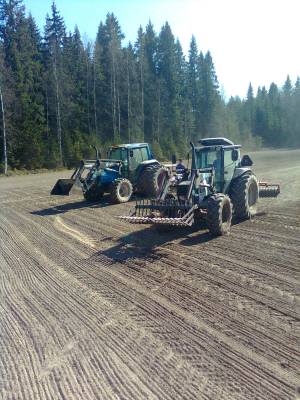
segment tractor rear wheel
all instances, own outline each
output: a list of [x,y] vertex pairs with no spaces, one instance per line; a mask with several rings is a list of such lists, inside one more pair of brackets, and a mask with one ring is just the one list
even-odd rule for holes
[[128,179],[122,178],[118,179],[117,179],[111,184],[110,193],[110,199],[111,203],[123,203],[129,201],[131,196],[132,196],[133,191],[133,187],[131,183]]
[[246,173],[233,181],[232,186],[230,191],[230,195],[233,206],[234,215],[238,220],[248,219],[255,215],[257,211],[257,205],[259,197],[259,187],[257,179],[255,175],[251,173]]
[[145,195],[151,197],[156,197],[160,194],[163,189],[165,180],[168,174],[167,170],[163,167],[159,165],[151,166],[145,168],[141,175],[140,180],[140,191]]
[[232,215],[232,205],[230,199],[227,195],[221,194],[216,194],[211,196],[208,200],[207,217],[207,223],[210,233],[214,236],[219,236],[224,235],[229,233],[231,225]]

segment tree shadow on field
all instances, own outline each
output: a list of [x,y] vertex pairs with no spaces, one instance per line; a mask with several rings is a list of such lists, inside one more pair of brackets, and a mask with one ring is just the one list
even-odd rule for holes
[[111,205],[108,200],[109,199],[104,199],[100,202],[93,202],[82,199],[82,200],[64,204],[58,205],[43,209],[35,211],[32,211],[31,214],[41,216],[48,216],[61,214],[74,210],[88,208],[100,208],[105,207],[109,205]]
[[[202,232],[203,227],[198,225],[190,228],[182,228],[174,227],[173,231],[165,232],[159,232],[153,227],[146,227],[145,229],[130,233],[120,238],[114,246],[96,253],[90,258],[90,261],[100,262],[104,255],[113,262],[124,263],[131,260],[135,261],[139,260],[152,262],[163,257],[163,248],[161,247],[181,238],[183,240],[179,242],[179,245],[190,246],[197,244],[205,243],[213,239],[207,230]],[[190,236],[196,232],[198,232],[196,239],[194,236]]]

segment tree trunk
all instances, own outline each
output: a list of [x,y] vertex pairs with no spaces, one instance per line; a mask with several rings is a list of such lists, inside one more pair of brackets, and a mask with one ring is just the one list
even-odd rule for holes
[[62,136],[61,121],[60,106],[59,93],[58,84],[57,69],[56,60],[54,60],[54,73],[56,89],[56,105],[57,113],[56,111],[57,117],[57,130],[59,146],[59,152],[60,156],[61,164],[63,164],[62,143]]
[[114,111],[114,98],[113,81],[113,74],[111,74],[111,79],[110,77],[111,85],[111,106],[112,120],[113,136],[113,140],[115,143],[115,128]]
[[97,138],[98,133],[97,124],[97,112],[96,95],[96,81],[95,64],[95,60],[93,60],[93,95],[94,111],[94,115],[95,133]]
[[128,127],[128,140],[129,144],[131,140],[130,123],[130,78],[129,67],[129,63],[128,50],[127,53],[127,109]]
[[144,73],[143,64],[144,60],[143,53],[141,55],[140,66],[140,70],[141,88],[141,100],[142,118],[142,135],[143,133],[142,141],[144,142],[145,139],[144,138],[145,133],[144,132],[145,126],[144,119],[145,121],[144,112]]
[[5,118],[4,105],[2,92],[2,88],[0,85],[0,89],[1,107],[2,113],[3,131],[3,146],[4,164],[4,174],[7,174],[8,169],[7,150],[6,130]]
[[160,82],[158,79],[158,105],[157,122],[157,139],[156,137],[157,143],[159,143],[160,133],[160,110],[161,106],[160,89]]
[[91,133],[90,124],[90,111],[89,86],[89,59],[87,55],[86,57],[86,91],[87,109],[87,114],[88,130],[89,134]]
[[116,142],[117,137],[116,132],[117,134],[116,123],[116,99],[116,79],[115,64],[115,60],[114,55],[112,50],[112,77],[113,95],[113,128],[114,142]]
[[117,102],[118,118],[118,136],[120,139],[121,135],[121,121],[120,104],[120,99],[119,90],[119,86],[118,83],[116,88],[117,94]]
[[50,140],[49,123],[49,106],[48,89],[46,84],[46,127],[47,143],[47,147],[48,157],[50,157]]

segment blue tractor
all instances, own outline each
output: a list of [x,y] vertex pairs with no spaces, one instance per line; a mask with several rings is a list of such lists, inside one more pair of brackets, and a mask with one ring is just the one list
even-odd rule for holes
[[91,201],[99,201],[104,193],[109,193],[111,203],[121,203],[129,201],[133,193],[137,192],[143,195],[154,197],[158,196],[164,185],[165,181],[168,176],[168,170],[155,159],[148,143],[135,143],[133,144],[127,144],[113,145],[108,152],[108,158],[102,160],[96,149],[96,160],[82,160],[69,179],[59,179],[56,183],[51,192],[52,195],[69,195],[73,187],[76,186],[81,188],[85,199]]

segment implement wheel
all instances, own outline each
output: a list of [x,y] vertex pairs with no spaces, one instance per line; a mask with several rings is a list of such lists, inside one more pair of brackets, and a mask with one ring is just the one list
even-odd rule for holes
[[233,209],[235,217],[240,220],[248,219],[255,215],[257,211],[257,205],[259,197],[259,188],[257,178],[251,173],[246,173],[233,181],[232,186],[230,192],[230,197],[233,205]]
[[122,178],[118,179],[117,179],[111,184],[110,193],[110,197],[111,203],[116,203],[114,204],[127,202],[129,201],[131,197],[133,192],[133,188],[131,183],[128,179]]
[[207,222],[208,228],[210,232],[213,236],[219,236],[224,235],[229,233],[230,231],[232,216],[232,205],[229,197],[223,194],[217,194],[212,196],[208,200],[207,217]]

